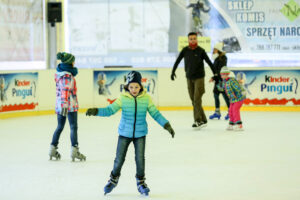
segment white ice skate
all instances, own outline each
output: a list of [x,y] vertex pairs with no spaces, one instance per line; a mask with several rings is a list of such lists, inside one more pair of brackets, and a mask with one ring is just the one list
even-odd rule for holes
[[244,131],[243,126],[242,124],[238,124],[234,126],[234,131]]
[[225,129],[228,131],[233,131],[234,130],[234,126],[230,124],[231,125],[227,125],[229,126]]
[[73,147],[72,145],[71,150],[71,158],[73,163],[75,160],[75,158],[79,159],[81,161],[86,161],[86,156],[85,156],[79,152],[79,148],[77,147]]
[[53,146],[55,145],[50,145],[49,156],[50,156],[50,160],[52,160],[52,157],[56,158],[56,160],[60,160],[61,156],[59,152],[57,151],[58,147]]

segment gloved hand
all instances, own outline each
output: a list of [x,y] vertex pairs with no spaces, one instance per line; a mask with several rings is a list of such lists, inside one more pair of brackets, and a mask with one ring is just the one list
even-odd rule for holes
[[86,116],[96,116],[98,113],[98,108],[89,108],[86,112]]
[[172,72],[171,76],[171,80],[174,81],[176,77],[176,74]]
[[175,133],[169,122],[168,122],[164,125],[164,129],[166,129],[172,136],[173,139],[175,135]]
[[65,116],[63,117],[67,116],[68,110],[69,109],[65,107],[64,106],[60,112],[60,115]]

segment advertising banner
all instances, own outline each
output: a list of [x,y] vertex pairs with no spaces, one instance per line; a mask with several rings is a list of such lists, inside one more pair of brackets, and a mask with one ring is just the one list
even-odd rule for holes
[[[114,102],[120,95],[123,91],[123,88],[126,83],[126,75],[131,71],[127,70],[120,70],[108,71],[102,70],[94,71],[94,105],[101,107],[104,107]],[[158,98],[157,91],[157,70],[143,70],[138,72],[140,72],[142,76],[142,83],[147,93],[151,95],[154,103],[157,103]]]
[[234,71],[236,78],[244,80],[244,86],[246,93],[247,98],[245,101],[245,105],[274,105],[293,106],[300,105],[299,81],[300,79],[300,70],[243,70],[241,71]]
[[[300,66],[300,0],[174,0],[170,1],[164,0],[118,0],[114,1],[94,0],[70,0],[68,13],[70,49],[76,56],[76,62],[79,67],[102,67],[111,65],[141,67],[172,67],[182,46],[187,45],[187,34],[192,31],[197,33],[200,38],[199,45],[208,51],[218,42],[224,42],[223,50],[227,52],[228,66],[233,67],[291,67]],[[205,39],[210,37],[210,41]],[[95,23],[86,23],[91,21]]]
[[0,74],[0,112],[14,111],[29,110],[35,110],[38,104],[37,93],[38,73],[13,73],[11,74]]

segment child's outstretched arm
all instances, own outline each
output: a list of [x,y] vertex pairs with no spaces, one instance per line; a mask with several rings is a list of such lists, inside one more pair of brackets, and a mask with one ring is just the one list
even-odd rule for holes
[[114,114],[122,107],[122,103],[120,98],[119,98],[112,104],[111,104],[104,108],[89,108],[86,113],[87,116],[97,116],[108,117]]
[[171,137],[174,138],[175,133],[169,122],[165,119],[156,107],[152,101],[151,97],[149,95],[149,102],[148,107],[147,109],[152,118],[156,121],[173,136]]

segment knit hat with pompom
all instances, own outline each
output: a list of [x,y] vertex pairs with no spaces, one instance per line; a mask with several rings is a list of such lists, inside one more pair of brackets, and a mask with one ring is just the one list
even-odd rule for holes
[[64,52],[61,52],[57,53],[57,58],[59,61],[60,59],[62,63],[68,64],[72,64],[75,60],[75,56],[69,53]]

